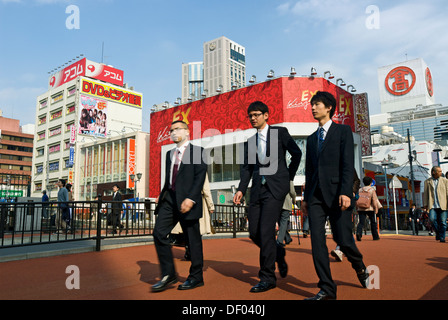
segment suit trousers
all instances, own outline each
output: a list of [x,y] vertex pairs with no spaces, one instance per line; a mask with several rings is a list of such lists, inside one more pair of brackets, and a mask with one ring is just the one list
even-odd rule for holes
[[275,199],[267,185],[261,185],[259,197],[255,203],[251,203],[248,211],[249,235],[251,239],[260,249],[260,256],[259,261],[260,265],[259,280],[273,284],[276,284],[275,265],[277,255],[276,224],[280,217],[281,212],[284,200],[279,200]]
[[341,211],[339,207],[335,208],[328,207],[324,202],[322,192],[318,186],[309,201],[308,208],[313,260],[316,272],[319,278],[318,287],[327,293],[336,297],[336,285],[333,280],[331,275],[328,250],[326,243],[326,235],[325,224],[328,216],[330,221],[334,241],[340,246],[340,250],[344,253],[354,269],[358,271],[364,268],[363,257],[356,245],[352,233],[352,218],[351,210]]
[[180,222],[183,231],[190,250],[191,262],[188,279],[200,281],[203,281],[203,256],[202,237],[200,233],[199,219],[189,220],[181,219],[182,212],[180,213],[175,202],[175,191],[169,191],[162,202],[158,205],[160,206],[153,233],[156,250],[160,265],[162,277],[166,275],[172,276],[176,274],[171,246],[169,236],[171,231],[176,224]]

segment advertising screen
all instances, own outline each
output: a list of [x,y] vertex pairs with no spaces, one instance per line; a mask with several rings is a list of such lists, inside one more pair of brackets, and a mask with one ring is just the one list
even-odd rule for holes
[[80,95],[79,118],[78,130],[78,134],[82,134],[100,137],[106,137],[107,131],[107,101],[102,100],[87,96]]

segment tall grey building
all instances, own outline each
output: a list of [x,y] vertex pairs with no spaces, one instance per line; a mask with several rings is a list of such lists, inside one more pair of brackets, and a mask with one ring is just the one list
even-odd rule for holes
[[182,103],[186,103],[190,99],[194,100],[200,98],[204,92],[203,91],[204,79],[203,66],[203,62],[193,62],[189,63],[182,63]]
[[213,95],[220,92],[226,92],[238,88],[244,87],[246,82],[245,48],[239,44],[223,36],[221,37],[204,43],[203,48],[204,88],[207,92],[207,95]]

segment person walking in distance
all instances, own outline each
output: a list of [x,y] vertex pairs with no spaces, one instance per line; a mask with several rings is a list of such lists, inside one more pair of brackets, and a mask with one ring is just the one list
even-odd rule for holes
[[349,126],[337,124],[331,120],[336,108],[336,100],[333,95],[327,92],[318,91],[311,99],[311,111],[315,120],[319,122],[318,130],[307,138],[306,159],[305,169],[306,175],[306,185],[302,207],[303,212],[309,216],[313,260],[316,272],[319,278],[318,286],[321,290],[309,300],[323,300],[336,299],[337,295],[335,283],[332,278],[330,269],[328,249],[326,243],[326,235],[325,224],[328,216],[333,234],[333,238],[347,258],[356,272],[358,279],[363,287],[367,288],[369,275],[363,261],[363,257],[356,245],[352,234],[351,203],[353,195],[354,167],[354,144],[352,132]]
[[165,166],[165,181],[157,202],[155,213],[157,217],[153,233],[155,246],[161,269],[161,280],[152,286],[151,291],[160,292],[165,290],[171,285],[178,281],[169,236],[174,226],[179,222],[185,235],[190,254],[191,265],[187,279],[184,283],[178,286],[178,290],[187,290],[196,288],[204,285],[203,276],[203,251],[199,220],[203,215],[202,193],[207,170],[207,166],[203,158],[203,148],[190,143],[189,138],[190,132],[186,123],[182,121],[173,121],[170,130],[171,140],[177,144],[175,148],[167,152]]
[[365,223],[367,215],[370,221],[373,240],[380,240],[377,225],[376,216],[378,212],[378,198],[375,190],[371,185],[373,180],[371,177],[365,176],[363,180],[364,187],[359,189],[359,198],[357,202],[357,209],[359,217],[359,222],[357,227],[356,238],[360,242],[362,237],[362,233]]
[[438,166],[434,166],[431,171],[432,177],[426,180],[424,184],[424,198],[423,196],[424,209],[429,210],[429,219],[433,227],[436,234],[436,241],[445,242],[446,225],[448,204],[448,180],[442,176],[442,169]]
[[416,207],[415,203],[413,203],[409,211],[409,221],[411,225],[411,228],[413,235],[417,235],[418,237],[419,230],[419,226],[421,222],[422,214],[421,209],[417,208]]
[[[254,293],[263,292],[276,287],[275,262],[277,261],[282,278],[287,275],[287,268],[284,253],[277,253],[281,248],[276,244],[275,233],[276,224],[279,220],[283,204],[286,196],[290,190],[290,181],[293,181],[301,159],[302,153],[286,128],[282,127],[272,127],[268,125],[269,109],[267,105],[260,101],[255,101],[249,105],[247,112],[252,127],[257,129],[257,133],[248,139],[244,146],[244,161],[241,167],[241,179],[233,200],[235,204],[239,205],[247,191],[249,183],[252,179],[249,207],[248,211],[249,237],[260,249],[260,269],[258,274],[260,282],[249,290]],[[286,151],[291,155],[291,161],[288,168],[286,161]]]
[[123,210],[122,197],[120,191],[119,193],[120,188],[119,188],[118,184],[114,184],[113,187],[113,197],[111,221],[112,229],[112,234],[116,234],[117,230],[116,232],[117,227],[119,227],[119,232],[121,233],[124,227],[121,223],[121,215]]

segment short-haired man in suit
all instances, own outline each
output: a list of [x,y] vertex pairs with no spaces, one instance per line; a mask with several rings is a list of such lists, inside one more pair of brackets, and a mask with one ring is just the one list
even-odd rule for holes
[[151,287],[153,292],[161,292],[178,281],[175,269],[169,234],[175,225],[179,222],[185,235],[190,251],[191,265],[187,279],[184,283],[178,286],[178,290],[189,290],[204,285],[203,278],[203,252],[199,221],[202,216],[202,191],[206,175],[207,166],[203,158],[203,148],[192,145],[189,141],[190,132],[186,123],[182,121],[173,121],[170,130],[171,140],[176,143],[176,147],[166,153],[165,182],[157,201],[158,204],[155,211],[157,218],[153,233],[155,245],[161,268],[161,280]]
[[[278,246],[275,237],[275,226],[280,217],[284,200],[290,189],[290,182],[294,180],[295,175],[300,163],[302,152],[293,139],[286,128],[269,126],[267,122],[269,117],[269,109],[263,102],[255,101],[248,108],[248,114],[252,127],[257,129],[257,133],[244,144],[244,162],[241,168],[241,180],[233,200],[235,204],[240,204],[252,178],[248,217],[250,237],[260,249],[260,269],[259,274],[260,282],[249,291],[254,292],[263,292],[276,287],[275,262],[277,261],[281,277],[287,277],[287,265],[285,259],[285,250],[282,246]],[[286,157],[287,150],[291,156],[291,163],[287,168]]]
[[332,94],[318,91],[311,99],[311,109],[314,119],[318,120],[319,126],[318,130],[308,137],[306,151],[306,185],[302,207],[303,212],[309,216],[312,247],[313,262],[319,279],[318,287],[321,289],[319,293],[310,299],[318,300],[336,299],[336,285],[331,276],[328,251],[326,243],[325,224],[328,216],[330,221],[334,239],[354,268],[363,287],[367,287],[369,275],[363,262],[363,257],[356,246],[352,233],[352,222],[351,217],[354,174],[354,142],[352,132],[349,126],[337,124],[331,121],[336,108],[336,100]]
[[112,228],[112,234],[116,234],[117,230],[116,232],[117,227],[119,227],[119,232],[121,233],[124,227],[121,223],[121,215],[123,210],[122,203],[122,197],[120,191],[119,193],[120,188],[118,184],[114,184],[112,188],[113,189],[112,208],[111,222]]

